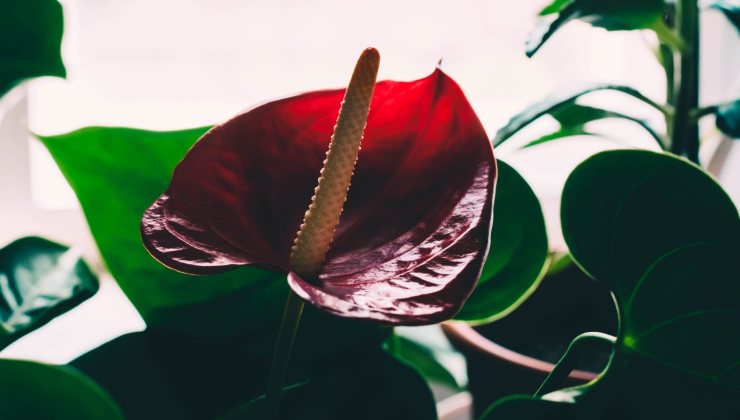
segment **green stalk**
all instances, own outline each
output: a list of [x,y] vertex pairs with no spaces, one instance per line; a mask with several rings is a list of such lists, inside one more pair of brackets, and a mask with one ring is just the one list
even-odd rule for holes
[[689,117],[691,113],[698,108],[699,90],[699,14],[696,0],[679,0],[676,6],[676,26],[678,33],[687,47],[679,51],[679,72],[677,80],[677,84],[675,112],[670,131],[672,135],[672,153],[683,156],[698,164],[699,136],[698,124]]
[[611,351],[617,339],[611,335],[595,332],[587,332],[578,336],[572,341],[563,357],[562,357],[533,396],[537,397],[541,396],[550,391],[558,388],[573,370],[585,351],[594,350],[598,350]]
[[294,292],[290,291],[284,308],[284,312],[273,353],[266,391],[266,413],[273,418],[277,419],[279,415],[280,400],[282,388],[284,382],[301,316],[304,306],[304,302]]

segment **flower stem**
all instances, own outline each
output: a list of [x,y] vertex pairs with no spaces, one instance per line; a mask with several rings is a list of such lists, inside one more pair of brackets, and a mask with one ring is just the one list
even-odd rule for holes
[[[307,279],[316,277],[330,245],[344,205],[357,158],[365,126],[374,89],[379,63],[379,55],[376,49],[368,48],[362,53],[356,65],[342,103],[326,157],[311,204],[306,212],[291,253],[289,267],[293,272]],[[266,392],[266,412],[269,418],[277,420],[279,416],[281,391],[286,375],[294,342],[304,305],[300,297],[290,290],[286,303],[282,321],[273,354]]]
[[282,320],[278,334],[272,358],[266,391],[266,402],[267,408],[266,412],[272,419],[278,419],[279,415],[280,399],[282,388],[286,375],[290,359],[295,338],[304,306],[304,302],[290,290],[288,296],[285,306]]

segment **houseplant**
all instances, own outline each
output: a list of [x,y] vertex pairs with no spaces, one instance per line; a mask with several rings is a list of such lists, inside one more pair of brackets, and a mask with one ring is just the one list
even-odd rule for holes
[[[141,246],[138,231],[141,214],[165,191],[176,163],[209,127],[165,133],[140,130],[93,127],[66,134],[42,138],[76,192],[109,269],[148,323],[147,331],[120,337],[84,355],[61,371],[72,378],[65,395],[38,384],[57,381],[58,368],[49,366],[46,373],[23,372],[16,362],[3,363],[5,386],[25,395],[20,401],[42,401],[46,404],[11,406],[10,415],[35,408],[53,410],[63,404],[80,418],[115,418],[122,413],[130,417],[245,417],[262,409],[265,380],[287,287],[284,276],[250,267],[203,277],[190,277],[166,269],[153,260]],[[390,333],[389,329],[335,318],[307,306],[297,338],[293,358],[296,369],[288,374],[283,416],[434,418],[434,405],[426,383],[418,373],[380,349]],[[547,248],[536,199],[505,164],[501,162],[496,214],[503,215],[509,202],[509,214],[532,216],[510,219],[524,231],[530,226],[534,248],[503,239],[511,223],[494,224],[493,244],[496,251],[488,258],[483,281],[460,316],[483,322],[498,319],[511,312],[535,289],[546,264]],[[696,375],[697,365],[691,375],[664,369],[622,350],[628,356],[612,364],[620,367],[595,389],[605,394],[589,391],[578,406],[542,402],[534,398],[514,398],[498,404],[495,409],[502,417],[508,409],[516,419],[525,416],[515,410],[545,410],[572,411],[610,407],[608,395],[633,380],[629,363],[641,363],[657,384],[668,378],[679,384]],[[639,153],[631,156],[613,155],[578,169],[580,179],[593,179],[630,173],[612,168],[603,174],[602,167],[638,160],[646,162],[642,167],[660,168],[669,180],[674,175],[708,193],[708,210],[719,210],[725,216],[710,215],[723,230],[718,237],[733,233],[734,219],[726,199],[711,180],[681,162]],[[689,261],[704,260],[721,269],[726,251],[712,247],[683,250],[693,255],[667,258]],[[619,393],[622,399],[647,409],[651,407],[636,387],[634,394]],[[569,190],[574,198],[603,193],[602,188],[592,191],[576,182]],[[577,341],[611,344],[608,337],[591,335]],[[542,390],[547,392],[572,359],[568,359]],[[592,274],[599,268],[583,263],[589,259],[575,252],[577,260]],[[684,296],[699,296],[696,291],[671,285],[671,290],[684,292]],[[649,182],[641,196],[659,197]],[[730,392],[711,394],[733,402]],[[663,279],[662,264],[652,275]],[[622,277],[608,280],[610,285],[622,284]],[[574,234],[569,244],[576,246],[581,239]],[[575,204],[567,213],[577,214],[580,208]],[[609,216],[609,205],[597,213]],[[681,222],[671,219],[669,231]],[[698,349],[690,358],[708,353]],[[700,225],[694,231],[711,231]],[[618,256],[632,262],[634,256]],[[575,393],[560,392],[561,398]],[[639,333],[640,323],[631,326]],[[446,121],[438,115],[433,122]],[[512,238],[520,232],[512,228]],[[653,202],[657,206],[670,200]]]
[[[623,361],[632,357],[629,349],[637,347],[629,333],[633,307],[617,283],[627,277],[623,268],[636,260],[654,261],[655,266],[645,273],[646,264],[627,275],[637,279],[645,272],[641,282],[660,282],[660,274],[650,274],[664,265],[676,269],[679,257],[660,256],[679,244],[692,242],[692,234],[670,235],[671,229],[701,232],[712,239],[713,213],[724,213],[723,229],[737,232],[737,213],[730,199],[710,180],[690,191],[689,180],[675,196],[658,193],[676,188],[678,173],[664,172],[661,166],[681,161],[636,152],[605,152],[586,161],[573,172],[566,183],[561,210],[563,233],[578,266],[610,289],[615,296],[620,320],[618,338],[611,344],[600,335],[577,337],[551,376],[532,397],[512,397],[496,403],[485,415],[491,418],[607,418],[610,405],[619,404],[624,408],[613,415],[617,418],[654,418],[656,409],[667,402],[659,392],[653,401],[638,398],[630,392],[602,391],[609,386],[640,389],[636,368],[647,369],[643,361],[624,366]],[[541,21],[528,40],[527,54],[531,56],[563,25],[576,18],[609,30],[651,29],[660,41],[657,53],[666,74],[667,104],[658,104],[631,87],[604,84],[556,94],[516,115],[493,139],[495,145],[501,144],[530,123],[549,113],[559,124],[559,130],[527,143],[527,147],[571,136],[594,135],[587,123],[607,118],[621,118],[638,124],[665,151],[698,163],[699,145],[698,118],[714,113],[718,127],[729,137],[738,137],[734,122],[738,101],[716,106],[698,107],[698,59],[698,7],[696,2],[633,2],[562,1],[552,3],[543,10]],[[703,386],[707,395],[714,395],[726,405],[690,398],[691,393],[677,385],[670,392],[686,396],[688,404],[673,406],[675,419],[703,415],[732,418],[738,414],[731,404],[737,404],[736,385],[730,377],[733,370],[732,358],[726,365],[711,377],[722,385],[712,383],[692,386],[695,392]],[[465,343],[466,353],[485,352],[500,360],[499,373],[513,371],[528,379],[529,392],[535,392],[537,376],[543,379],[548,367],[540,362],[507,356],[507,351],[489,342],[469,345],[483,338],[467,326],[447,326],[454,341]],[[665,116],[666,134],[662,135],[643,120],[632,115],[575,103],[581,96],[602,89],[623,92],[659,110]],[[609,367],[591,384],[541,396],[552,389],[552,377],[562,381],[575,366],[575,360],[589,355],[588,345],[614,352]],[[737,281],[729,265],[731,250],[722,261],[709,261],[688,257],[693,271],[675,275],[697,288],[714,276],[720,277],[726,293],[736,293]],[[691,370],[666,354],[640,348],[657,361],[655,371],[643,372],[644,380],[654,386],[678,378],[670,370],[657,373],[664,361],[679,371]],[[710,5],[721,10],[736,24],[738,8],[725,1]],[[632,189],[643,190],[639,209],[628,217],[623,214],[636,193]],[[633,232],[629,242],[613,243],[615,232],[630,230],[629,223],[641,228]],[[724,302],[728,317],[737,317],[738,301]],[[677,207],[680,195],[690,196],[703,203]],[[701,307],[697,293],[696,312],[683,314],[690,319],[713,310]],[[631,243],[643,243],[637,252],[624,254]],[[607,197],[619,188],[629,191],[617,199]],[[719,328],[707,333],[716,340],[725,333]],[[484,391],[479,394],[484,403],[476,407],[480,412],[488,402]],[[680,379],[686,389],[695,378],[687,376]],[[594,219],[614,228],[595,229]],[[671,305],[655,299],[653,310]],[[676,337],[666,331],[660,339],[669,342]],[[737,355],[737,336],[728,341]],[[588,380],[590,375],[576,372],[575,379]],[[485,378],[478,378],[480,390],[487,388]],[[723,247],[736,251],[736,245],[730,240]],[[475,363],[470,369],[471,376],[481,369]],[[699,359],[709,357],[697,351],[692,356]],[[702,207],[714,208],[701,218]],[[497,372],[489,370],[491,387]],[[674,178],[664,183],[656,179],[664,176]],[[525,308],[536,316],[538,307]],[[525,392],[520,384],[512,389],[517,392]],[[640,179],[635,181],[616,180],[621,177]],[[599,260],[599,268],[592,266],[594,258]],[[704,197],[716,193],[716,201]],[[696,176],[701,177],[700,171],[693,167]],[[593,229],[589,237],[584,237],[585,232]],[[602,298],[598,304],[610,305]],[[583,185],[591,185],[586,194]]]

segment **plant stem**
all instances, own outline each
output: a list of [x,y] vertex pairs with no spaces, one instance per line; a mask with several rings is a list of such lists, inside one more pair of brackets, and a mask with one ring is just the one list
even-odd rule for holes
[[698,107],[699,81],[699,19],[698,8],[696,0],[678,0],[676,7],[676,26],[679,34],[687,46],[679,52],[679,72],[677,80],[676,104],[672,127],[670,131],[673,137],[672,142],[672,153],[683,156],[698,164],[699,135],[698,124],[690,118],[690,114]]
[[590,350],[599,349],[607,351],[611,351],[617,338],[606,334],[595,332],[587,332],[576,337],[571,343],[563,356],[541,385],[534,395],[536,397],[541,396],[550,391],[557,388],[568,376],[580,359],[585,350]]
[[293,291],[289,291],[288,297],[285,305],[284,312],[277,338],[269,373],[266,391],[266,411],[268,418],[279,419],[280,400],[282,388],[286,375],[296,334],[304,306],[304,302]]

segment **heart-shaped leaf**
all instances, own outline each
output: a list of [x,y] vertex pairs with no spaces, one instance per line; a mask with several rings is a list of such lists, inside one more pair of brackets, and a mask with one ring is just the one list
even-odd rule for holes
[[[606,0],[574,0],[568,1],[556,0],[541,12],[543,16],[535,29],[531,32],[527,41],[526,50],[527,56],[532,57],[546,41],[559,29],[572,20],[578,19],[608,30],[654,29],[659,36],[667,38],[664,40],[678,46],[679,41],[671,37],[671,33],[663,23],[662,19],[665,8],[664,0],[622,0],[618,1]],[[554,19],[550,14],[558,13]]]
[[0,350],[22,336],[38,328],[92,296],[98,289],[98,280],[76,250],[38,237],[26,237],[15,241],[0,250]]
[[494,204],[494,220],[491,236],[491,248],[480,278],[472,295],[455,318],[478,324],[489,322],[507,315],[522,303],[535,289],[544,275],[549,251],[544,219],[538,198],[526,181],[517,171],[507,164],[498,160],[499,177],[496,189],[496,200]]
[[505,126],[498,130],[492,141],[494,146],[498,146],[510,138],[522,129],[545,115],[553,115],[565,129],[582,127],[586,122],[606,118],[624,118],[642,125],[656,140],[662,147],[662,138],[649,125],[642,120],[616,112],[577,105],[576,100],[582,96],[596,91],[609,90],[620,92],[633,97],[663,112],[662,106],[644,95],[637,90],[627,86],[608,84],[596,84],[573,89],[569,89],[554,93],[543,100],[530,106],[523,111],[511,118]]
[[488,412],[492,419],[502,413],[523,413],[518,418],[543,418],[528,413],[554,415],[564,410],[572,418],[702,418],[733,419],[740,415],[740,329],[740,279],[737,274],[736,259],[740,252],[740,218],[734,204],[716,182],[699,167],[676,157],[644,151],[629,150],[599,153],[576,168],[567,181],[563,195],[561,219],[565,238],[577,262],[599,280],[611,286],[620,310],[619,335],[611,363],[599,378],[586,386],[561,390],[544,396],[542,400],[557,401],[570,407],[557,406],[534,398],[520,398],[515,401],[501,401]]
[[50,419],[105,420],[124,420],[123,414],[109,395],[91,380],[73,368],[42,364],[29,361],[11,360],[0,360],[0,417],[9,420],[17,419],[40,420]]
[[61,58],[60,51],[63,29],[63,18],[61,5],[55,0],[6,0],[0,6],[0,97],[24,79],[46,75],[62,77],[66,77],[66,71]]
[[[698,167],[671,155],[635,150],[619,150],[597,154],[585,161],[572,172],[564,188],[561,207],[561,218],[564,237],[575,260],[593,277],[608,284],[612,289],[623,296],[629,296],[622,288],[631,289],[630,285],[636,283],[651,264],[663,255],[681,246],[697,242],[724,242],[740,236],[740,224],[736,208],[724,190]],[[644,190],[656,193],[645,193],[641,200],[631,202],[633,207],[625,207],[631,193],[642,184]],[[615,226],[621,211],[620,224]]]

